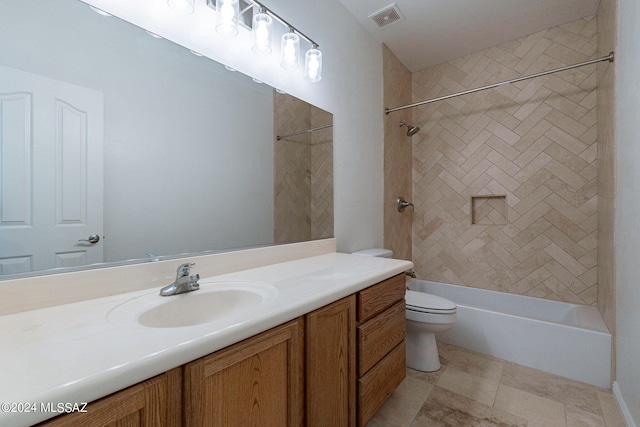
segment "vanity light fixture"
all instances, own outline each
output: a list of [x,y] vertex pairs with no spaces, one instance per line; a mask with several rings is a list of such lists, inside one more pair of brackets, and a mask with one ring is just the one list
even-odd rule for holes
[[219,14],[220,21],[216,27],[216,31],[224,37],[235,37],[238,33],[239,0],[216,0],[216,9]]
[[272,18],[267,13],[267,9],[264,7],[260,7],[258,13],[254,15],[252,22],[252,29],[254,45],[252,49],[255,54],[260,55],[269,55],[272,51],[271,45],[272,31]]
[[188,15],[194,13],[194,0],[167,0],[168,6],[175,12],[182,15]]
[[[321,80],[323,63],[322,54],[317,43],[305,35],[271,10],[256,0],[206,0],[206,4],[218,12],[218,23],[215,28],[217,32],[226,37],[235,37],[239,31],[239,25],[252,32],[252,51],[258,55],[269,55],[273,50],[272,38],[273,30],[273,21],[277,21],[289,30],[282,35],[280,42],[280,66],[287,70],[293,70],[298,68],[300,60],[300,42],[303,38],[310,46],[305,55],[304,64],[304,71],[306,80],[314,83]],[[187,2],[193,5],[194,0],[167,0],[168,4]]]
[[299,53],[300,37],[296,34],[294,29],[290,26],[289,32],[284,34],[281,39],[281,67],[288,70],[294,69],[298,67],[298,59]]

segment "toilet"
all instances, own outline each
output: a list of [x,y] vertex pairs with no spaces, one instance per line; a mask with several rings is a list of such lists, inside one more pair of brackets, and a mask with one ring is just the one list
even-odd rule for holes
[[407,366],[413,369],[430,372],[439,370],[441,366],[439,358],[435,335],[436,333],[448,331],[453,328],[457,319],[456,304],[451,301],[441,297],[422,292],[407,290],[405,298],[406,304],[406,326]]
[[[435,335],[437,333],[447,331],[454,327],[457,319],[457,309],[455,303],[444,298],[422,292],[407,290],[405,295],[406,317],[406,364],[410,368],[422,371],[430,372],[439,370],[441,366],[439,358]],[[352,252],[357,255],[391,258],[393,252],[386,249],[375,248]]]

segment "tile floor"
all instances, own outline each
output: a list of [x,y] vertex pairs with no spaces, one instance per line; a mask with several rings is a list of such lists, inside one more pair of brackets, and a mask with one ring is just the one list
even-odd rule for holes
[[438,372],[428,373],[407,369],[407,377],[369,422],[366,427],[404,427],[475,426],[582,427],[602,426],[607,427],[625,427],[611,391],[561,377],[454,346],[438,343],[442,367]]

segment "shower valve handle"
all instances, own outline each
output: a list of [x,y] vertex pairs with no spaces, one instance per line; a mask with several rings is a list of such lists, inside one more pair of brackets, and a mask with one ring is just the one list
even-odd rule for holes
[[410,206],[414,209],[414,204],[405,200],[404,196],[399,196],[396,202],[397,204],[397,208],[398,212],[404,212],[405,209]]

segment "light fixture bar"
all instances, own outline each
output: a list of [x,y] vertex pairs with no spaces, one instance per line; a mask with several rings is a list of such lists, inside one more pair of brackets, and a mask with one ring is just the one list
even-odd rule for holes
[[248,11],[254,7],[254,5],[252,2],[245,7],[242,9],[241,9],[239,14],[242,15],[246,13]]
[[303,38],[312,45],[315,45],[317,49],[320,45],[317,43],[288,22],[261,3],[257,1],[253,0],[247,0],[252,2],[256,6],[264,8],[270,15],[281,23],[286,27],[294,30],[297,34]]

